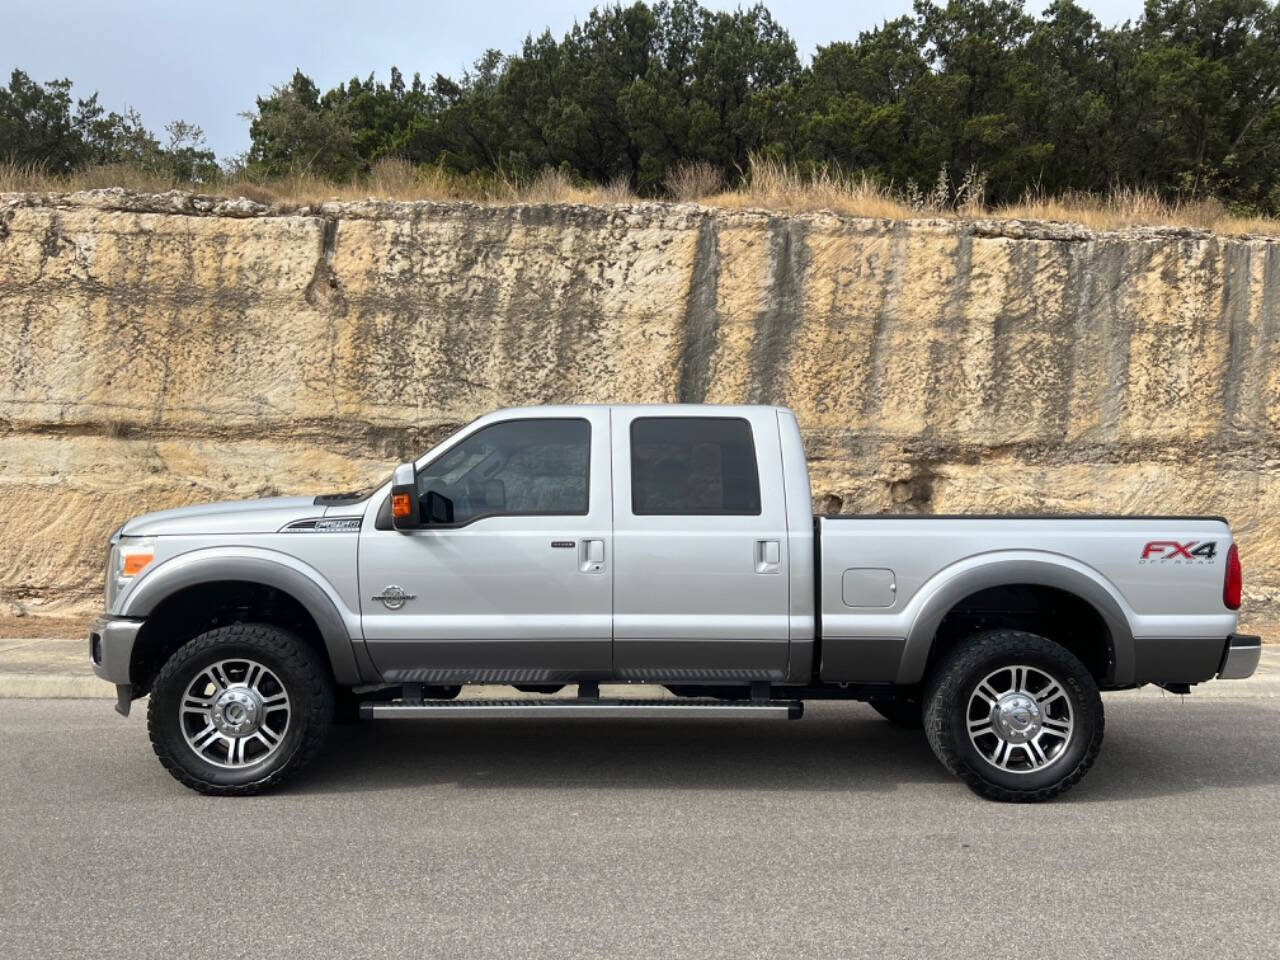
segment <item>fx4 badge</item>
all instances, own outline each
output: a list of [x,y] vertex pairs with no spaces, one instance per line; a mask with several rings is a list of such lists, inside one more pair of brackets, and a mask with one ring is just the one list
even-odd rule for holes
[[371,599],[381,601],[388,610],[397,610],[403,607],[407,601],[415,599],[415,595],[408,593],[397,585],[388,585],[379,595],[374,595]]
[[1191,541],[1183,543],[1172,541],[1151,541],[1145,545],[1138,562],[1142,564],[1160,563],[1191,564],[1212,564],[1217,556],[1216,542],[1212,541],[1203,542]]

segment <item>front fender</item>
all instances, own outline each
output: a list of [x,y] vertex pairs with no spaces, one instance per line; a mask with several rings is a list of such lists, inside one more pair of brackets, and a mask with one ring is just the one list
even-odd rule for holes
[[205,583],[234,581],[263,584],[290,595],[305,608],[317,625],[326,648],[335,678],[339,685],[353,685],[362,682],[356,659],[351,633],[341,613],[342,603],[335,590],[317,570],[296,558],[273,550],[237,546],[203,548],[178,555],[147,570],[121,599],[116,616],[140,619],[147,617],[166,599],[180,590]]
[[1054,553],[1034,551],[1012,551],[968,557],[942,570],[922,586],[913,601],[918,607],[909,631],[897,678],[901,685],[921,682],[938,628],[949,611],[969,595],[988,588],[1025,584],[1052,587],[1074,594],[1090,604],[1104,622],[1110,635],[1110,672],[1106,679],[1110,684],[1123,685],[1133,682],[1135,670],[1134,637],[1126,606],[1118,591],[1096,570],[1069,557]]

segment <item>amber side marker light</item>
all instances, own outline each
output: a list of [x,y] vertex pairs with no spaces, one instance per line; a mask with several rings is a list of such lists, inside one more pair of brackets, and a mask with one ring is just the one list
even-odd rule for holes
[[122,575],[126,577],[132,577],[138,574],[154,560],[154,554],[150,552],[132,552],[123,554]]
[[393,516],[397,518],[406,518],[411,514],[410,499],[409,494],[393,494],[392,499],[392,508]]

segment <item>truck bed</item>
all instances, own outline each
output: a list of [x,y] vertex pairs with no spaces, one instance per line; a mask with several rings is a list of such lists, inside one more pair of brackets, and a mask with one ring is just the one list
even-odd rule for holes
[[1038,603],[1052,602],[1056,590],[1091,604],[1112,640],[1113,662],[1108,667],[1111,681],[1118,685],[1164,679],[1150,671],[1211,676],[1217,667],[1216,648],[1197,641],[1223,639],[1234,630],[1235,616],[1222,602],[1224,568],[1233,541],[1225,520],[1219,517],[1157,516],[1009,516],[880,515],[815,518],[822,680],[915,683],[925,667],[930,644],[946,616],[969,599],[973,617],[980,617],[985,591],[1002,589],[1001,603],[1008,605],[1012,589],[1022,585]]

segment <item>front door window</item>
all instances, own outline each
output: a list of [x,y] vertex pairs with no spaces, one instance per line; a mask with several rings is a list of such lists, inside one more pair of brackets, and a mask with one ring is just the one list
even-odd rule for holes
[[418,476],[419,496],[423,501],[432,490],[452,500],[455,527],[488,517],[507,516],[583,516],[589,512],[589,470],[591,425],[584,419],[528,419],[498,423],[482,429],[424,468]]

